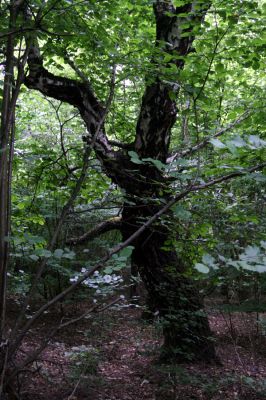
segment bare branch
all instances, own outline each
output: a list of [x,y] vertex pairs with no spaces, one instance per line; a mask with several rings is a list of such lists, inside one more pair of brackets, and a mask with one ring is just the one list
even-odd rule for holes
[[12,374],[8,376],[8,380],[6,383],[13,380],[11,379],[16,376],[18,372],[22,371],[25,367],[38,359],[38,357],[43,351],[57,332],[66,327],[77,323],[85,318],[87,318],[93,313],[99,313],[104,311],[108,309],[114,305],[122,301],[123,299],[122,297],[118,297],[102,307],[100,304],[93,305],[89,310],[77,317],[61,323],[56,327],[51,330],[51,332],[47,335],[45,339],[37,349],[28,355],[28,356],[21,364],[17,366],[12,370]]
[[77,281],[57,295],[37,310],[33,316],[28,320],[23,328],[16,337],[15,341],[12,346],[11,355],[17,349],[24,337],[35,322],[45,311],[55,304],[60,301],[79,287],[86,279],[94,274],[94,272],[102,268],[105,264],[112,256],[133,243],[141,234],[170,209],[173,205],[193,192],[206,189],[219,183],[227,181],[239,176],[243,176],[247,174],[266,167],[266,163],[263,163],[242,171],[235,171],[229,174],[211,180],[201,185],[191,185],[181,193],[177,194],[170,199],[167,204],[151,217],[126,240],[111,248],[106,256],[101,259],[93,268],[82,275]]
[[266,163],[262,163],[248,169],[239,170],[223,176],[216,178],[213,179],[205,183],[200,185],[192,186],[191,191],[195,191],[202,190],[215,185],[219,183],[227,181],[237,177],[243,176],[247,174],[247,173],[251,173],[255,171],[260,170],[266,167]]
[[69,56],[66,52],[64,58],[65,60],[77,75],[83,82],[89,86],[91,85],[91,84],[87,76],[76,66],[74,62]]
[[38,31],[43,32],[50,36],[61,37],[65,37],[74,36],[73,34],[62,32],[52,32],[48,30],[41,26],[38,25],[34,27],[30,27],[24,28],[22,27],[18,29],[8,30],[10,31],[0,33],[0,39],[6,38],[13,35],[21,35],[28,32],[34,32]]
[[66,244],[71,244],[75,245],[83,243],[92,240],[98,236],[109,231],[113,230],[120,229],[122,225],[121,223],[122,219],[121,217],[115,217],[100,223],[89,231],[82,235],[78,237],[69,238],[66,242]]
[[245,112],[232,122],[223,128],[221,129],[213,135],[206,137],[203,141],[196,145],[192,147],[182,151],[177,152],[173,155],[168,158],[167,161],[169,163],[173,162],[176,158],[183,157],[190,155],[204,148],[209,144],[210,140],[221,136],[225,133],[231,130],[242,122],[251,116],[251,114],[250,110],[246,110]]

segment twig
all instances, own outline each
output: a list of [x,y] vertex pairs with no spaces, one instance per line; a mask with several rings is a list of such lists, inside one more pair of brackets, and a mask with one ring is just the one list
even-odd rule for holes
[[[72,206],[75,200],[86,177],[88,166],[88,164],[90,149],[86,146],[83,157],[83,165],[81,173],[78,179],[69,199],[63,208],[56,228],[54,232],[53,236],[47,248],[49,250],[53,249],[64,222],[69,210]],[[12,332],[11,337],[15,338],[18,329],[23,319],[26,310],[31,298],[37,287],[39,280],[42,275],[45,268],[47,264],[47,260],[48,259],[44,258],[39,266],[29,292],[25,299],[20,313],[17,319],[16,324]]]
[[[56,229],[47,250],[53,249],[66,216],[74,201],[79,192],[85,178],[88,166],[88,161],[89,155],[97,140],[99,134],[103,125],[114,95],[115,80],[116,74],[116,67],[114,64],[110,82],[110,92],[106,102],[106,106],[97,127],[95,134],[91,143],[91,148],[86,147],[84,154],[83,166],[81,174],[71,195],[68,201],[62,210],[60,218]],[[14,340],[17,334],[18,329],[21,324],[24,315],[32,295],[35,291],[39,280],[47,264],[47,259],[43,259],[43,260],[39,267],[29,292],[25,300],[21,311],[11,335],[12,339]],[[63,292],[54,298],[43,307],[42,306],[33,317],[25,325],[21,332],[16,339],[11,351],[15,351],[31,325],[30,321],[34,322],[46,310],[45,306],[49,307],[61,299],[60,295],[66,291]],[[74,283],[70,288],[76,287]],[[79,282],[80,285],[86,278]],[[64,298],[68,291],[61,297]]]
[[83,376],[83,374],[81,374],[75,386],[74,387],[73,391],[71,393],[67,398],[67,400],[71,400],[73,399],[76,392]]
[[121,297],[115,299],[103,307],[99,309],[100,305],[95,305],[92,307],[87,311],[80,316],[72,319],[55,327],[45,339],[41,346],[32,353],[30,354],[26,360],[24,360],[22,364],[18,366],[13,370],[11,375],[8,378],[8,382],[14,378],[12,377],[16,376],[16,374],[22,370],[28,365],[35,361],[42,352],[46,347],[54,335],[60,330],[68,326],[78,322],[83,319],[85,318],[93,312],[102,312],[121,301],[123,301]]
[[188,149],[184,150],[180,152],[177,152],[173,155],[168,158],[167,162],[171,163],[172,162],[178,157],[184,157],[192,154],[203,148],[207,145],[208,145],[211,139],[216,138],[231,130],[234,127],[251,116],[251,114],[250,110],[246,110],[245,112],[232,122],[225,127],[221,129],[213,135],[206,137],[203,141],[196,145]]
[[67,53],[65,53],[64,58],[65,60],[82,81],[89,86],[91,86],[91,84],[87,77],[85,75],[75,64],[71,59]]

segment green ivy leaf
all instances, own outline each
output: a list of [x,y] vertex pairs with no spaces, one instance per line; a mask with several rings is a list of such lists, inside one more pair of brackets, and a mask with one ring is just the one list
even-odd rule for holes
[[46,258],[50,258],[52,256],[52,252],[48,250],[44,249],[40,249],[39,251],[38,249],[38,254],[42,257]]

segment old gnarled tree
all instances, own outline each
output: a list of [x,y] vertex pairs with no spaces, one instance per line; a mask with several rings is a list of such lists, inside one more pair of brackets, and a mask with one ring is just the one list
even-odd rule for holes
[[[45,95],[68,103],[77,108],[87,128],[86,140],[89,146],[93,146],[96,156],[100,160],[103,171],[125,192],[125,200],[120,227],[123,239],[127,239],[144,221],[156,213],[161,206],[156,199],[160,198],[167,202],[170,195],[170,185],[158,168],[151,163],[132,163],[128,150],[134,151],[140,159],[149,158],[165,163],[168,156],[171,137],[171,130],[176,120],[178,110],[173,97],[177,97],[179,90],[178,81],[174,84],[164,81],[159,72],[147,84],[143,97],[136,128],[134,144],[127,146],[121,146],[118,150],[107,137],[104,125],[106,110],[87,81],[79,81],[54,75],[44,67],[36,38],[30,50],[28,61],[29,72],[24,82],[28,88],[38,90]],[[133,243],[132,263],[137,266],[148,292],[154,308],[158,310],[163,320],[164,338],[163,354],[166,358],[175,356],[177,360],[190,359],[215,360],[215,352],[207,317],[203,311],[203,305],[199,295],[193,284],[184,274],[184,264],[173,249],[164,249],[165,242],[171,233],[171,214],[168,210],[168,225],[157,224],[145,230]],[[158,0],[154,4],[154,13],[156,24],[156,48],[172,56],[171,61],[179,70],[183,69],[186,55],[190,52],[194,39],[192,31],[195,26],[201,23],[210,6],[210,2],[197,0],[183,3],[186,5],[175,7],[172,1]],[[156,71],[156,65],[161,61],[152,55],[151,61]],[[168,63],[161,60],[162,64],[167,69]],[[127,201],[135,203],[134,207],[129,206]]]

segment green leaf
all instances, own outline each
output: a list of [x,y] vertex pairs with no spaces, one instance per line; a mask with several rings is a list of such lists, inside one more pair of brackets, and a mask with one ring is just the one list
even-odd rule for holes
[[266,271],[266,265],[256,265],[255,267],[257,272],[260,273],[265,273]]
[[237,261],[228,260],[227,264],[236,268],[239,269],[239,262]]
[[128,246],[122,250],[121,251],[120,253],[119,251],[119,257],[125,257],[126,259],[131,256],[133,249],[134,251],[134,246]]
[[186,2],[185,0],[173,0],[173,3],[175,7],[179,7],[183,6]]
[[216,71],[219,75],[224,73],[225,72],[225,68],[223,64],[219,63],[217,65],[216,63],[215,69]]
[[196,269],[200,272],[204,274],[210,273],[208,272],[210,271],[209,268],[207,266],[201,263],[196,263],[195,266]]
[[259,136],[255,135],[250,135],[248,139],[248,143],[249,142],[251,146],[249,147],[254,148],[265,148],[266,146],[266,141],[261,139]]
[[154,159],[150,158],[143,158],[142,161],[145,162],[149,162],[153,164],[155,166],[160,170],[164,169],[167,166],[164,164],[159,160]]
[[206,253],[206,254],[203,255],[202,260],[203,263],[208,265],[209,266],[213,266],[215,262],[215,260],[211,255]]
[[249,258],[253,258],[257,257],[260,253],[260,251],[259,247],[255,246],[248,246],[245,250],[245,255]]
[[64,252],[64,255],[63,253],[62,258],[73,260],[75,257],[75,252],[71,251],[67,251],[69,252]]
[[213,144],[214,147],[220,148],[223,149],[221,148],[226,148],[226,145],[219,140],[215,138],[213,138],[208,141]]
[[107,274],[112,274],[113,272],[113,267],[109,267],[111,266],[107,267],[104,269],[104,273]]
[[247,145],[247,143],[239,136],[235,136],[237,137],[233,137],[235,138],[231,140],[227,143],[233,144],[236,147],[240,148],[242,147],[246,147]]
[[190,211],[186,210],[185,208],[180,205],[177,205],[172,208],[175,215],[181,220],[187,221],[190,220],[192,215]]
[[22,210],[28,205],[26,203],[22,202],[21,202],[17,204],[17,208],[20,210]]
[[260,243],[261,247],[263,247],[266,251],[266,241],[261,241]]
[[64,254],[64,250],[60,249],[56,249],[54,252],[54,257],[59,259],[62,258],[63,254]]
[[132,162],[136,164],[143,164],[143,163],[142,159],[141,161],[137,153],[133,151],[129,151],[128,154],[130,156],[131,162]]
[[255,272],[256,270],[254,266],[250,265],[247,261],[241,260],[242,261],[237,261],[238,266],[239,266],[244,269],[250,271]]
[[40,249],[38,252],[40,256],[46,258],[50,258],[52,255],[51,251],[44,249]]

